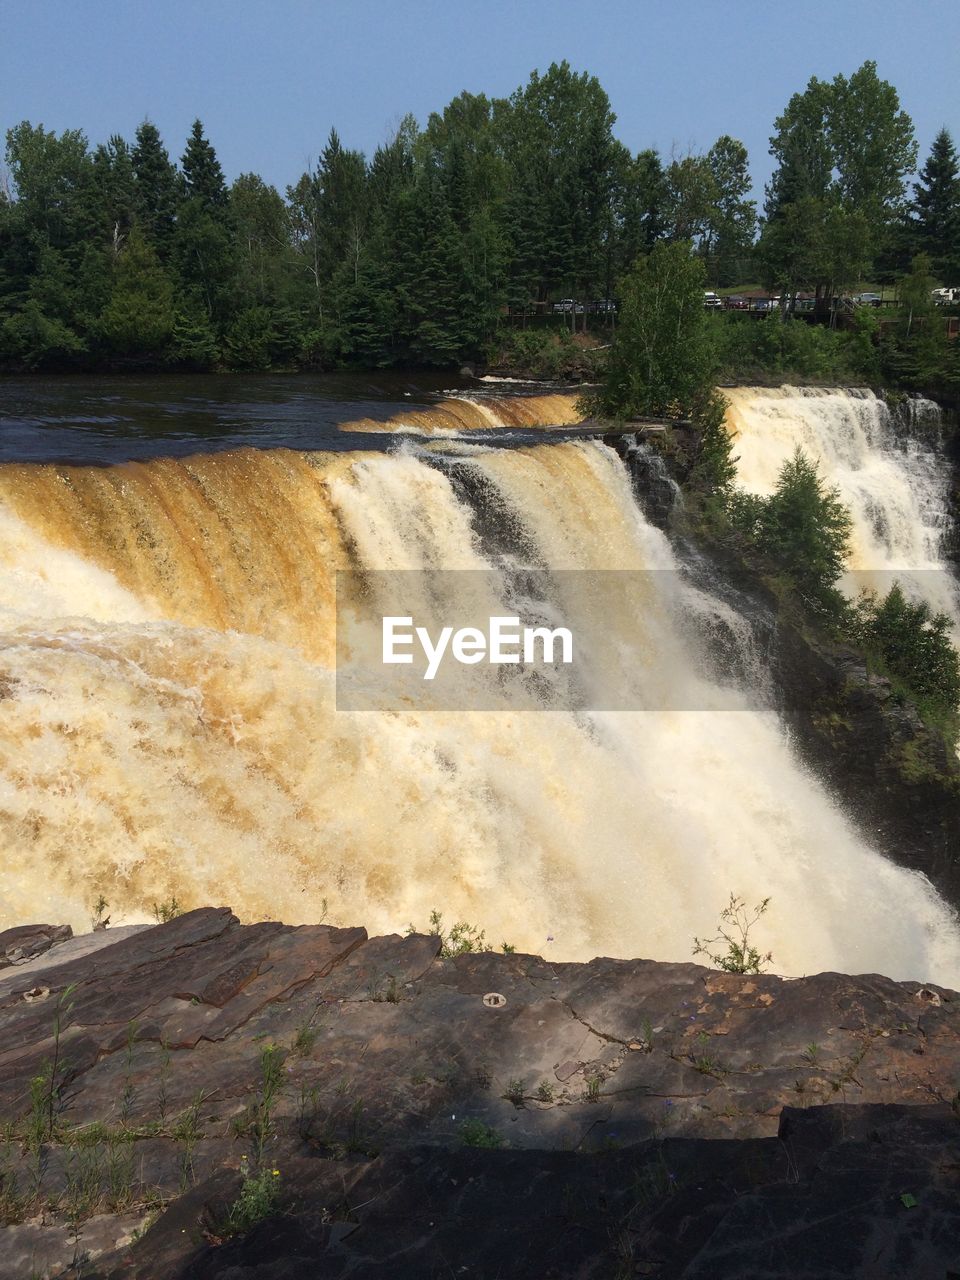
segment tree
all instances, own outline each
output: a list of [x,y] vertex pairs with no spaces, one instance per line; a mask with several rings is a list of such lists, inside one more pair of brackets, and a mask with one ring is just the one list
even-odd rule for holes
[[176,168],[170,160],[157,129],[151,122],[145,121],[137,128],[132,155],[136,216],[145,237],[163,258],[167,257],[175,223],[179,180]]
[[914,184],[914,197],[910,206],[909,237],[915,251],[929,254],[934,269],[945,282],[952,284],[960,280],[960,163],[956,148],[947,129],[943,128],[937,134],[928,157]]
[[724,134],[716,142],[706,156],[713,184],[713,202],[707,221],[707,234],[704,249],[710,282],[719,285],[729,284],[744,278],[740,273],[744,260],[748,258],[752,250],[757,221],[756,204],[749,196],[752,185],[748,168],[748,153],[743,143]]
[[100,235],[108,240],[111,257],[115,258],[134,221],[137,203],[133,163],[130,149],[124,139],[118,135],[113,135],[107,144],[98,146],[93,153],[90,192],[90,221]]
[[493,119],[500,150],[510,169],[507,223],[516,261],[511,274],[522,279],[526,298],[544,299],[560,292],[587,299],[605,289],[608,276],[607,244],[611,226],[610,209],[619,152],[611,134],[615,118],[605,91],[594,76],[573,72],[566,61],[551,64],[546,73],[533,72],[527,84],[508,99],[494,103]]
[[645,415],[688,416],[712,380],[713,356],[703,299],[704,265],[692,252],[690,244],[659,242],[648,255],[639,257],[621,285],[621,306],[617,334],[596,406],[603,415],[620,420]]
[[827,302],[835,291],[856,281],[888,242],[901,215],[906,177],[916,162],[916,145],[909,116],[901,110],[895,88],[877,77],[875,63],[867,61],[849,79],[839,74],[829,83],[812,78],[804,92],[793,96],[777,122],[769,150],[779,164],[767,189],[766,220],[759,248],[766,283],[789,294],[804,286],[813,287],[819,301]]
[[886,597],[880,600],[869,594],[862,595],[855,610],[854,632],[858,641],[877,657],[888,671],[903,680],[918,698],[935,703],[952,715],[956,714],[960,701],[960,659],[950,640],[951,620],[943,613],[933,614],[926,601],[910,602],[896,582]]
[[902,385],[918,388],[933,388],[946,373],[949,345],[945,326],[934,304],[932,291],[935,286],[931,259],[925,254],[918,254],[912,260],[910,270],[897,280],[897,296],[900,304],[895,332],[888,329],[883,336],[883,362],[887,373]]
[[235,247],[229,223],[228,195],[221,168],[213,147],[205,138],[201,121],[195,120],[181,161],[183,174],[182,197],[178,207],[172,250],[185,292],[192,293],[205,310],[212,325],[223,328],[229,309],[229,283],[234,270]]
[[228,203],[227,190],[222,170],[213,147],[205,137],[201,120],[197,119],[193,124],[181,162],[186,198],[197,201],[208,211],[225,211]]
[[845,570],[852,520],[835,487],[825,487],[817,467],[798,446],[792,457],[783,464],[774,493],[767,499],[739,493],[731,505],[733,522],[753,540],[758,549],[773,560],[793,581],[801,591],[819,602],[826,601],[830,589]]
[[136,228],[130,235],[117,260],[110,298],[100,317],[99,326],[103,339],[114,354],[124,356],[160,355],[171,336],[174,323],[173,290],[171,283],[163,271],[154,250]]
[[620,154],[615,179],[616,187],[615,200],[619,215],[619,234],[615,249],[615,278],[619,278],[636,260],[641,253],[648,253],[666,232],[668,193],[665,174],[659,154],[654,149],[641,152],[634,157],[624,148]]

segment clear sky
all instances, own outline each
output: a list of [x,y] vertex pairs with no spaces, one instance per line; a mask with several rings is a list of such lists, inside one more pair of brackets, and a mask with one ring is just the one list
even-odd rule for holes
[[562,59],[599,77],[617,114],[616,135],[633,150],[654,146],[666,154],[706,148],[723,132],[742,139],[749,149],[754,180],[761,188],[769,173],[768,141],[774,117],[811,76],[847,75],[869,57],[896,87],[916,126],[923,160],[936,129],[945,124],[960,143],[960,4],[953,0],[691,0],[396,0],[0,0],[0,130],[26,119],[53,129],[82,128],[93,144],[116,132],[130,138],[146,116],[157,123],[173,158],[179,158],[190,123],[199,115],[229,177],[255,170],[283,190],[317,156],[332,125],[345,143],[371,153],[407,111],[423,121],[463,89],[499,97],[513,91],[530,73]]

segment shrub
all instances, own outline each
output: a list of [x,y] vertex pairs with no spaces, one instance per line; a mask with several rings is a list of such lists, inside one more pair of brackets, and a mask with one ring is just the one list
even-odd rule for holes
[[861,596],[854,610],[851,625],[853,636],[890,674],[903,680],[917,699],[949,713],[955,713],[960,705],[960,658],[950,639],[950,619],[942,613],[933,614],[927,602],[910,602],[897,582],[883,600],[866,593]]
[[493,1128],[476,1119],[469,1119],[460,1126],[460,1135],[463,1145],[483,1149],[499,1149],[506,1145],[505,1139]]
[[[766,898],[756,905],[751,913],[743,899],[731,893],[728,905],[721,912],[717,936],[709,939],[694,938],[693,955],[705,955],[715,966],[726,972],[744,974],[760,974],[765,966],[772,961],[772,953],[761,954],[750,940],[750,932],[762,915],[766,912],[770,899]],[[726,943],[726,951],[714,951],[709,948]]]
[[820,600],[843,573],[848,549],[851,522],[848,509],[841,503],[837,488],[825,488],[815,462],[810,461],[798,446],[793,456],[782,467],[775,492],[767,499],[741,493],[735,494],[730,503],[731,519],[755,544],[759,551],[777,562],[800,590]]

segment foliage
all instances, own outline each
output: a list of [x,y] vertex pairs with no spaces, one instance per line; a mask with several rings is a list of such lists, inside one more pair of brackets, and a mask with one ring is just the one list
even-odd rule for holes
[[926,602],[909,600],[897,582],[883,599],[868,593],[862,594],[856,605],[850,630],[853,637],[889,672],[902,680],[917,699],[954,716],[960,708],[960,658],[952,644],[950,619],[943,613],[934,613]]
[[[79,129],[55,133],[24,120],[7,133],[8,189],[0,190],[0,369],[37,371],[136,366],[252,370],[340,366],[451,366],[496,355],[536,376],[596,379],[597,359],[568,341],[578,328],[624,338],[603,392],[615,414],[667,410],[669,389],[687,414],[717,324],[689,294],[683,341],[676,341],[676,311],[665,299],[645,321],[635,305],[669,247],[702,267],[702,288],[750,278],[758,255],[746,148],[726,133],[704,152],[665,158],[651,149],[634,154],[614,136],[615,117],[600,81],[562,61],[534,73],[507,98],[461,93],[422,127],[408,115],[371,157],[349,147],[332,128],[318,160],[280,192],[251,172],[229,184],[201,120],[195,120],[176,164],[153,122],[142,121],[131,143],[116,135],[93,147]],[[877,266],[892,280],[918,251],[928,253],[940,274],[960,270],[960,222],[956,151],[946,130],[939,134],[906,206],[903,181],[916,162],[912,126],[891,86],[869,61],[848,77],[810,81],[777,118],[771,149],[777,164],[767,195],[758,259],[766,280],[785,291],[813,288],[822,303]],[[720,367],[824,377],[885,377],[909,386],[960,387],[960,360],[926,341],[935,328],[886,336],[880,345],[860,317],[854,335],[759,324],[722,333]],[[557,328],[517,332],[501,322],[505,305],[557,322]],[[554,317],[551,302],[621,300],[622,312],[570,307]],[[661,334],[663,349],[650,350],[653,331]],[[644,366],[630,377],[631,358]]]
[[507,1145],[506,1141],[498,1131],[476,1119],[467,1119],[460,1127],[460,1137],[464,1146],[493,1150],[499,1149]]
[[858,280],[884,245],[902,211],[906,176],[915,167],[916,151],[912,121],[901,108],[895,88],[877,76],[875,62],[866,61],[850,78],[838,74],[830,83],[812,77],[803,93],[795,93],[776,123],[769,150],[778,163],[766,193],[766,218],[758,252],[767,284],[789,293],[812,288],[820,299]]
[[[464,921],[456,921],[447,932],[444,928],[442,915],[437,909],[431,910],[429,934],[439,939],[441,944],[440,955],[446,958],[451,958],[462,954],[491,951],[492,947],[485,939],[485,931]],[[414,925],[410,924],[407,929],[408,936],[419,932]]]
[[639,257],[622,284],[620,321],[604,379],[593,404],[601,415],[620,420],[648,415],[687,416],[712,382],[713,358],[706,313],[703,305],[704,267],[687,242],[668,244],[660,241],[648,255]]
[[[766,897],[752,909],[748,908],[744,899],[731,893],[728,905],[721,911],[717,937],[705,939],[694,938],[693,955],[705,955],[715,966],[726,972],[744,974],[760,974],[772,960],[772,953],[761,954],[750,940],[751,930],[767,910],[770,899]],[[726,950],[712,951],[719,944],[725,944]]]
[[247,1163],[244,1159],[241,1163],[242,1185],[237,1198],[229,1208],[222,1230],[223,1237],[244,1234],[273,1213],[279,1201],[281,1186],[280,1170],[267,1167],[262,1168],[255,1174],[247,1167]]
[[725,424],[725,416],[728,403],[722,395],[710,389],[696,399],[691,409],[691,422],[698,428],[695,450],[686,479],[687,488],[695,493],[704,493],[726,502],[736,474],[736,459],[733,455],[732,441]]
[[825,487],[815,462],[811,462],[798,446],[794,454],[782,467],[774,493],[768,498],[738,492],[731,498],[730,513],[734,524],[749,537],[761,554],[769,557],[789,576],[800,591],[819,603],[826,601],[828,591],[844,571],[851,526],[850,516],[836,489]]
[[929,155],[914,184],[914,196],[910,205],[907,229],[908,240],[914,251],[927,254],[940,277],[951,285],[960,280],[960,159],[950,133],[943,127],[936,136]]
[[120,355],[140,355],[163,351],[172,333],[174,324],[173,290],[170,280],[162,270],[156,253],[138,230],[134,229],[117,256],[109,299],[100,316],[99,333],[111,350]]
[[174,895],[173,897],[160,903],[154,902],[152,910],[157,923],[166,923],[174,919],[183,913],[183,908]]

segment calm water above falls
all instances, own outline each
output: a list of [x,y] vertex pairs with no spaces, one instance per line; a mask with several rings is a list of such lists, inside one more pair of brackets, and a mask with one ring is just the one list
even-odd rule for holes
[[[512,387],[461,379],[449,372],[437,375],[384,373],[305,375],[199,375],[26,378],[0,378],[0,462],[49,462],[94,465],[164,456],[176,457],[248,446],[333,451],[378,447],[368,433],[374,424],[388,420],[416,429],[418,413],[433,412],[456,396],[482,396],[485,402],[502,403]],[[470,402],[461,406],[467,420],[448,426],[523,426],[508,415],[488,421],[470,421]],[[561,409],[549,419],[565,423],[570,415]],[[343,423],[357,423],[358,431],[339,431]],[[518,389],[536,394],[543,388],[527,387]]]

